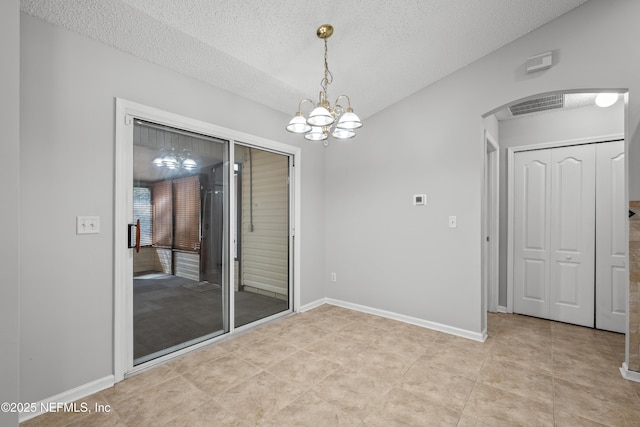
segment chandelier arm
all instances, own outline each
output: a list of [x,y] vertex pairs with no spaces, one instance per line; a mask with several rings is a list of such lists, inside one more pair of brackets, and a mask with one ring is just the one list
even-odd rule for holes
[[[351,109],[350,98],[346,95],[343,94],[343,95],[338,96],[338,97],[335,102],[336,107],[340,106],[344,111],[350,110]],[[347,109],[344,109],[339,103],[339,102],[341,98],[346,98],[347,102]]]
[[299,101],[298,112],[301,113],[302,111],[302,105],[305,101],[311,103],[312,106],[316,106],[315,105],[314,101],[308,98],[306,98]]

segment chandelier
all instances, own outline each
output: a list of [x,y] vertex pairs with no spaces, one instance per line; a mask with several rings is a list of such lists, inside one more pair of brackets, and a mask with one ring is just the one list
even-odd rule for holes
[[[303,99],[299,102],[298,110],[286,128],[289,132],[303,134],[306,139],[314,141],[323,141],[326,147],[328,143],[328,136],[338,139],[346,139],[353,138],[356,134],[354,130],[363,126],[358,116],[354,113],[350,103],[350,98],[346,95],[340,95],[332,106],[328,100],[327,89],[333,80],[333,76],[328,67],[327,52],[327,40],[333,33],[333,27],[327,23],[319,27],[316,33],[317,37],[324,40],[324,76],[321,82],[321,90],[319,94],[319,100],[316,105],[311,99]],[[306,101],[315,106],[306,119],[301,112],[302,105]],[[339,103],[342,99],[346,101],[346,107]]]
[[161,149],[157,157],[151,162],[157,167],[164,167],[171,170],[182,169],[189,171],[193,171],[197,168],[197,164],[190,155],[187,150],[178,151],[174,148],[168,149],[170,150]]

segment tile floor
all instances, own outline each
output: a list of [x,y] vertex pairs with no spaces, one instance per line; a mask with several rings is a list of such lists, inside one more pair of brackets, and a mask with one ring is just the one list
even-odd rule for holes
[[618,370],[624,355],[624,337],[620,335],[517,315],[489,314],[489,340],[480,343],[399,322],[328,305],[293,315],[155,368],[82,400],[92,407],[96,403],[112,406],[111,412],[95,414],[49,413],[25,422],[22,426],[278,426],[517,426],[640,426],[640,384],[623,380]]

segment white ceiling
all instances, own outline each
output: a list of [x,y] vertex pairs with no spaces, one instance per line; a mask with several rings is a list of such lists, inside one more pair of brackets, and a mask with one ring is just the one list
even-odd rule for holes
[[[329,96],[332,101],[340,94],[349,94],[355,112],[366,118],[582,4],[588,0],[314,0],[225,0],[21,0],[22,11],[139,57],[169,68],[292,115],[300,98],[317,98],[323,73],[323,42],[315,36],[317,27],[325,22],[334,25],[335,33],[329,40],[328,62],[335,79],[329,89]],[[523,56],[540,52],[526,52]]]

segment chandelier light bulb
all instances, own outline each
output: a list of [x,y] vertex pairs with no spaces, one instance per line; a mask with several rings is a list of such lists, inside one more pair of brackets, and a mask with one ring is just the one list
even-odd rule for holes
[[332,116],[328,109],[322,106],[318,106],[311,112],[306,122],[312,126],[327,126],[332,124],[335,120]]
[[352,111],[346,111],[340,118],[336,126],[340,128],[347,129],[354,129],[361,128],[362,124],[358,116]]
[[344,128],[336,127],[331,136],[337,139],[347,139],[352,138],[355,136],[355,132],[353,130]]
[[287,131],[294,133],[305,133],[310,131],[312,127],[307,122],[302,113],[298,112],[292,119],[289,123],[287,127],[286,126]]
[[311,131],[305,134],[305,138],[309,140],[315,141],[319,141],[326,140],[328,137],[328,133],[324,131],[325,130],[321,127],[312,127]]

